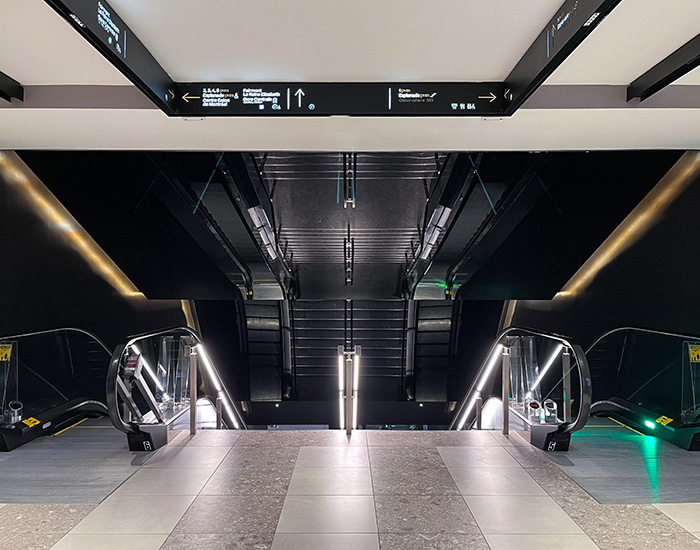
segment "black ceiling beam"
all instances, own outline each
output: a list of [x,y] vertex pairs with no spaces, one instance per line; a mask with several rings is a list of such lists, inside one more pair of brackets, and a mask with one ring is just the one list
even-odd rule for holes
[[627,90],[627,101],[637,98],[643,101],[694,69],[700,65],[700,34],[699,34],[657,64],[630,84]]
[[505,80],[504,98],[505,102],[504,115],[511,115],[522,105],[584,40],[605,17],[619,4],[622,0],[566,0],[555,16],[551,19],[545,28],[539,35]]
[[23,101],[24,99],[24,90],[21,84],[4,73],[0,71],[0,98],[1,98],[9,102],[14,98]]
[[175,83],[139,39],[116,13],[106,0],[44,0],[57,12],[80,34],[152,101],[159,108],[168,115],[174,114],[172,104],[175,98]]

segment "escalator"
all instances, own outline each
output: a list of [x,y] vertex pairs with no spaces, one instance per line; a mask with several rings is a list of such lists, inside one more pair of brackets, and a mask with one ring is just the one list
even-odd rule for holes
[[66,328],[5,337],[0,339],[0,451],[10,451],[41,436],[52,435],[86,418],[106,415],[105,394],[105,376],[111,352],[99,339],[90,333],[79,329]]
[[583,428],[588,420],[592,391],[588,362],[581,346],[564,337],[527,328],[511,327],[501,333],[491,347],[468,391],[456,409],[449,430],[502,428],[503,435],[508,435],[511,428],[528,433],[530,443],[544,450],[553,451],[565,451],[569,449],[571,434]]
[[106,379],[106,399],[109,417],[116,428],[126,434],[130,451],[152,451],[167,444],[170,430],[185,428],[189,422],[190,434],[200,428],[246,429],[246,424],[219,372],[210,357],[198,334],[189,328],[181,327],[133,336],[119,344],[112,355]]
[[695,451],[700,450],[700,337],[636,328],[625,327],[612,330],[599,337],[586,352],[594,379],[592,416],[607,417],[622,423],[641,433],[661,438],[687,450]]

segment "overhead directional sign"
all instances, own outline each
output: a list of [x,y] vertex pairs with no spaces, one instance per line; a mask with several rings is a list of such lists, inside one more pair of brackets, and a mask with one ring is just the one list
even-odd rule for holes
[[131,31],[106,0],[44,0],[61,15],[81,34],[160,108],[167,114],[173,114],[171,104],[175,98],[173,81],[135,34]]
[[440,82],[342,83],[175,83],[140,40],[105,0],[43,0],[59,13],[82,35],[166,114],[172,116],[384,116],[511,116],[563,61],[622,0],[566,0],[508,76],[505,83]]
[[331,116],[335,115],[362,116],[478,116],[501,115],[503,106],[503,83],[200,83],[176,84],[175,113],[181,116]]
[[506,79],[505,98],[505,114],[512,115],[596,27],[623,0],[566,0],[520,60]]

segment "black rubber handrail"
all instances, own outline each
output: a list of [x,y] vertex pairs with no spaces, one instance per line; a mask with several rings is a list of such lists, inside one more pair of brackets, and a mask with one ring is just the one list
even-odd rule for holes
[[107,354],[111,355],[111,350],[93,333],[83,329],[72,327],[64,327],[62,328],[58,328],[26,333],[7,336],[0,336],[0,341],[11,340],[60,332],[77,332],[89,336],[94,340],[105,350]]
[[571,433],[581,429],[587,424],[592,398],[592,390],[590,370],[586,356],[581,346],[572,342],[566,337],[556,334],[525,327],[509,327],[501,332],[493,343],[468,391],[456,409],[455,414],[449,426],[449,430],[455,430],[457,425],[487,366],[490,359],[498,347],[507,336],[529,335],[542,337],[559,342],[572,351],[579,373],[579,382],[580,396],[578,413],[574,421],[560,425],[558,431],[564,433]]
[[585,352],[587,354],[601,341],[609,336],[618,332],[631,331],[654,334],[664,336],[700,341],[700,336],[694,335],[687,335],[683,334],[644,328],[627,326],[622,327],[618,327],[610,330],[604,333],[595,340],[588,348]]

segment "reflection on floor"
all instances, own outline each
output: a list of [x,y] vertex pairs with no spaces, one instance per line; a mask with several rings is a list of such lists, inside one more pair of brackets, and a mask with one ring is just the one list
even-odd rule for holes
[[692,503],[700,500],[700,452],[690,452],[658,438],[641,434],[608,419],[595,419],[591,418],[585,429],[572,435],[571,450],[566,453],[553,453],[547,456],[600,503],[618,504]]
[[[517,433],[505,438],[497,432],[431,432],[355,431],[350,440],[340,431],[265,431],[227,432],[203,431],[192,437],[180,431],[165,449],[137,456],[148,459],[143,468],[131,463],[133,455],[127,451],[124,438],[121,451],[133,468],[132,475],[99,504],[68,504],[61,498],[77,498],[77,493],[60,484],[61,472],[44,471],[42,481],[50,497],[38,499],[36,504],[8,504],[0,508],[0,546],[9,548],[70,550],[121,549],[358,550],[495,550],[557,548],[584,550],[700,548],[700,504],[658,505],[622,505],[600,504],[573,481],[542,452],[528,445]],[[82,470],[78,463],[70,474],[77,483],[95,484],[96,470]],[[6,463],[20,472],[22,463],[10,452],[0,458],[0,471]],[[27,447],[26,458],[34,447],[45,454],[49,442]],[[108,450],[107,440],[102,452],[98,443],[90,447],[98,454]],[[64,440],[49,438],[60,443],[54,451],[60,455]]]

